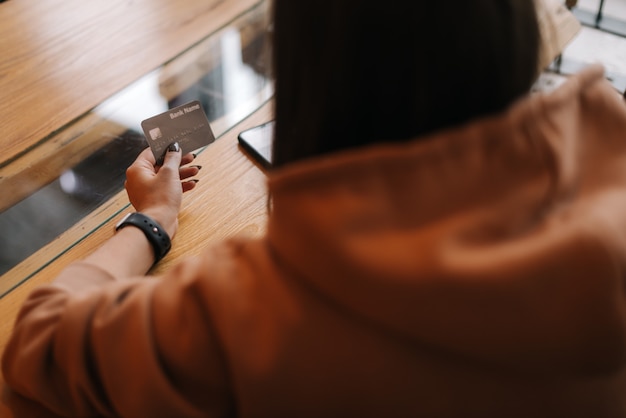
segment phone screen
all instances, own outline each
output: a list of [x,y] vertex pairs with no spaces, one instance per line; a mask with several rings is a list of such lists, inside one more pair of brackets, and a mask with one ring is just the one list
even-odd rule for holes
[[272,145],[274,133],[274,121],[270,121],[262,125],[251,128],[241,132],[238,136],[239,143],[250,155],[264,167],[267,168],[271,167],[272,163]]

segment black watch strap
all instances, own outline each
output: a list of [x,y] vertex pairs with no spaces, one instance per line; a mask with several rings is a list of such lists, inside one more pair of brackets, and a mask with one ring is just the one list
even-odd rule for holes
[[139,228],[144,234],[154,249],[155,259],[155,264],[159,261],[168,253],[171,248],[171,241],[169,236],[161,226],[153,219],[141,213],[136,212],[127,214],[115,227],[116,231],[129,225]]

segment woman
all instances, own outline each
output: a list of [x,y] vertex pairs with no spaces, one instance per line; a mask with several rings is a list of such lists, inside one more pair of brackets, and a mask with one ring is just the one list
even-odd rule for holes
[[425,417],[626,417],[623,392],[626,334],[623,301],[626,248],[626,107],[603,77],[602,68],[592,67],[549,96],[527,94],[536,75],[539,38],[533,2],[522,0],[477,0],[451,3],[362,0],[275,0],[276,138],[274,152],[275,170],[268,176],[272,202],[267,235],[259,240],[231,240],[205,250],[201,257],[186,260],[156,281],[142,276],[167,249],[167,236],[175,236],[182,192],[194,186],[186,180],[196,172],[173,146],[159,171],[147,151],[129,168],[126,187],[132,204],[157,235],[129,223],[89,258],[68,268],[53,284],[34,291],[24,306],[2,361],[6,381],[21,393],[65,415],[337,417],[400,416]]

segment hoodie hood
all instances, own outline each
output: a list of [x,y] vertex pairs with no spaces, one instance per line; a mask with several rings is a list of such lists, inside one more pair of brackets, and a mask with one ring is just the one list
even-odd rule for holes
[[573,77],[551,94],[534,93],[520,100],[503,113],[408,142],[381,145],[335,154],[273,171],[269,183],[273,207],[269,223],[269,241],[279,263],[344,308],[399,337],[485,361],[523,368],[598,369],[612,366],[598,363],[598,354],[616,363],[623,360],[624,324],[622,279],[626,244],[626,105],[605,79],[603,68],[596,65]]

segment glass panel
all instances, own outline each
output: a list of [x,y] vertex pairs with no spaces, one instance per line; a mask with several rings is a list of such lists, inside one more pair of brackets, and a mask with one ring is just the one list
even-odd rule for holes
[[622,37],[600,30],[588,27],[582,27],[581,31],[573,41],[563,51],[561,59],[552,64],[549,70],[565,75],[570,75],[593,63],[601,63],[605,66],[607,77],[618,91],[623,92],[626,90],[626,38]]
[[603,14],[604,16],[616,18],[626,22],[626,0],[605,0],[603,10]]
[[583,24],[600,29],[615,34],[626,37],[626,0],[578,0],[573,11],[576,16]]
[[581,10],[585,10],[589,12],[596,13],[597,13],[600,6],[600,0],[578,0],[577,3],[576,7],[580,8]]
[[[602,7],[602,15],[619,19],[626,21],[626,0],[604,0]],[[577,7],[583,10],[597,14],[601,4],[601,0],[578,0]]]
[[[8,283],[7,272],[106,202],[123,189],[126,168],[147,145],[140,126],[142,120],[192,100],[199,100],[202,104],[217,138],[270,99],[273,94],[273,86],[269,76],[266,7],[262,4],[239,18],[223,29],[123,90],[74,123],[42,141],[41,146],[71,138],[72,147],[67,147],[67,156],[54,157],[54,163],[42,163],[46,170],[27,170],[1,192],[5,197],[0,210],[0,295],[26,279],[51,260],[38,260],[23,277],[11,277],[12,283]],[[42,176],[41,171],[53,170],[48,176]]]

